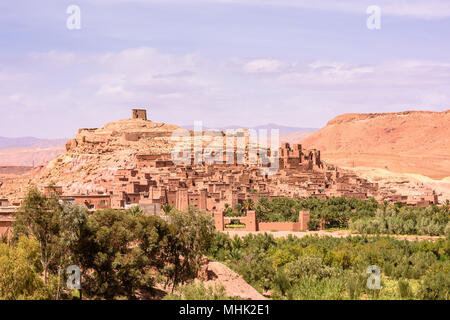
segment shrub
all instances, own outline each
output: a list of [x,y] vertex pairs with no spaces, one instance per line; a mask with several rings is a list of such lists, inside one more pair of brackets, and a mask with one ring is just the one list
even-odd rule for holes
[[407,299],[411,297],[412,295],[412,291],[408,281],[404,280],[399,280],[398,283],[398,292],[400,297],[404,299]]
[[350,300],[359,300],[361,296],[364,292],[366,288],[367,275],[363,274],[349,273],[345,277]]
[[438,273],[429,273],[423,278],[419,288],[419,292],[418,293],[419,299],[426,300],[450,300],[450,272],[440,272]]
[[226,295],[225,288],[223,285],[218,285],[205,287],[204,283],[199,283],[197,284],[190,284],[179,288],[179,294],[170,294],[164,297],[164,300],[232,300],[232,298]]
[[285,265],[285,268],[289,282],[292,284],[299,282],[302,278],[307,277],[316,278],[321,279],[330,277],[335,276],[339,273],[337,269],[324,265],[322,258],[314,256],[301,256],[296,260]]
[[319,229],[320,227],[320,223],[319,219],[310,219],[307,224],[307,226],[308,230],[313,231],[315,231]]
[[334,278],[320,279],[308,277],[303,279],[292,289],[291,294],[293,299],[300,300],[341,300],[346,298],[346,287],[344,282],[340,279]]

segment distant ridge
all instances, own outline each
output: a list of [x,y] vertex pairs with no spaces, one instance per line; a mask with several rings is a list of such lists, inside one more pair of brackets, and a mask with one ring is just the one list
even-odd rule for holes
[[41,139],[33,137],[22,137],[16,138],[0,137],[0,166],[32,166],[39,165],[53,159],[65,151],[65,147],[66,139]]
[[31,147],[36,148],[49,148],[61,146],[64,146],[68,139],[41,139],[33,137],[22,137],[14,138],[4,137],[0,137],[0,149],[8,149],[27,148]]

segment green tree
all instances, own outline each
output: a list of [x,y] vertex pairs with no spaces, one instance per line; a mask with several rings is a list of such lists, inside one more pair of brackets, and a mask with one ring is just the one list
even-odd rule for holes
[[170,221],[175,229],[171,241],[168,242],[167,250],[168,254],[167,259],[168,265],[165,269],[165,273],[167,277],[166,285],[172,283],[172,292],[179,283],[184,284],[187,280],[195,278],[204,260],[204,256],[207,252],[214,237],[215,231],[214,222],[212,217],[206,216],[203,212],[191,207],[184,211],[175,211],[170,214]]
[[13,226],[14,232],[16,238],[21,235],[33,236],[39,242],[40,248],[40,261],[42,265],[44,281],[47,285],[50,265],[58,260],[60,240],[59,234],[60,230],[60,219],[62,210],[62,206],[56,193],[53,193],[48,197],[42,193],[36,188],[32,186],[23,200],[21,206],[15,216],[15,221]]
[[33,238],[29,239],[22,235],[18,240],[15,246],[9,246],[5,244],[0,244],[0,299],[4,300],[43,299],[50,297],[41,278],[42,267],[40,261],[40,252],[39,243]]
[[224,212],[225,216],[234,216],[235,214],[234,215],[233,210],[228,203],[225,203],[224,208]]
[[244,203],[244,210],[247,214],[247,212],[254,209],[254,203],[252,199],[250,198],[248,198]]
[[165,203],[162,207],[163,210],[166,215],[168,215],[174,208],[174,207],[167,203]]
[[142,235],[141,215],[134,215],[128,210],[105,209],[98,211],[91,215],[81,230],[81,234],[76,244],[73,248],[75,259],[82,270],[83,278],[83,288],[90,297],[112,299],[122,296],[133,298],[138,288],[150,290],[153,284],[153,279],[147,267],[149,263],[148,257],[139,245],[139,236]]
[[135,205],[128,209],[131,215],[135,216],[138,215],[143,214],[144,212],[139,206]]
[[60,222],[59,244],[55,246],[55,250],[58,250],[59,261],[55,269],[57,269],[58,277],[58,286],[56,299],[59,299],[61,295],[62,285],[62,277],[65,276],[63,269],[72,264],[76,263],[73,254],[74,246],[76,246],[80,239],[81,235],[81,230],[86,224],[88,217],[88,212],[85,206],[80,204],[68,203],[69,202],[63,204],[62,210],[60,213],[60,217],[59,224]]

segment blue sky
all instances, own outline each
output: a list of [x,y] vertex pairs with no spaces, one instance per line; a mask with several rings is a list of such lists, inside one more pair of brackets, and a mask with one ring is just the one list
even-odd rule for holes
[[[208,127],[234,125],[253,126],[269,123],[301,127],[321,127],[338,114],[358,112],[387,112],[409,110],[445,110],[450,108],[450,1],[444,0],[342,0],[338,1],[288,0],[125,0],[31,1],[3,1],[0,6],[0,136],[34,136],[46,138],[73,137],[79,127],[96,127],[115,120],[129,117],[131,108],[137,106],[149,108],[149,119],[183,125],[201,119]],[[366,27],[367,7],[374,4],[381,8],[381,30],[370,30]],[[81,10],[81,30],[67,30],[68,5],[78,5]]]

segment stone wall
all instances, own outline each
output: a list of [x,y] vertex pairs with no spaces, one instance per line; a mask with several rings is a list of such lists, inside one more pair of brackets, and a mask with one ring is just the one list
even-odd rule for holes
[[[222,212],[218,212],[214,213],[214,218],[216,230],[221,231],[229,230],[240,231],[306,231],[307,227],[310,217],[309,211],[299,211],[299,222],[258,222],[256,218],[256,211],[248,211],[246,216],[242,217],[225,217]],[[245,224],[245,228],[231,229],[227,229],[226,225],[230,223],[233,220],[239,220],[243,224]]]
[[301,224],[300,223],[292,222],[267,222],[265,223],[258,223],[258,231],[305,231],[305,230],[301,228]]

